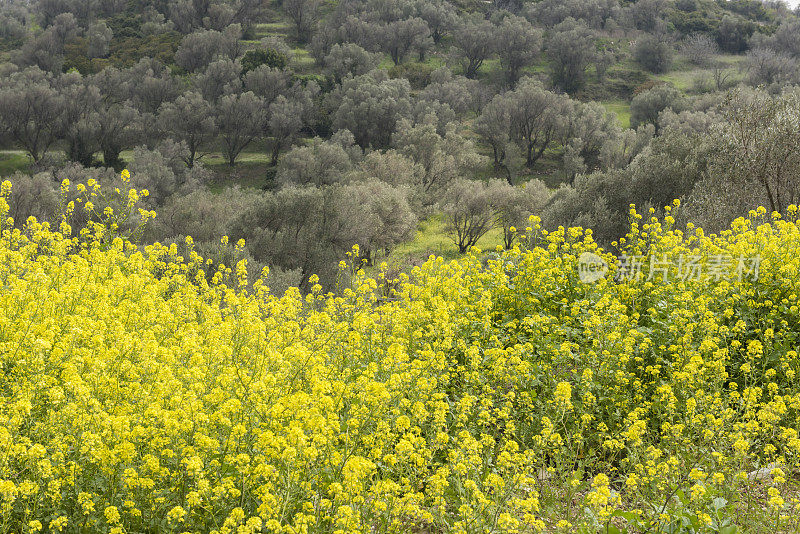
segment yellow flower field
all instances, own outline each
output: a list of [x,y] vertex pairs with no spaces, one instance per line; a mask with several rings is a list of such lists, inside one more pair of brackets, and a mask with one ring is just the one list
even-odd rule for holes
[[720,236],[706,236],[698,229],[675,230],[672,217],[647,220],[632,212],[632,231],[620,246],[629,254],[761,257],[758,277],[616,281],[610,275],[588,285],[578,280],[578,258],[582,252],[597,252],[615,271],[616,258],[597,250],[590,232],[575,228],[547,234],[534,221],[514,250],[479,253],[448,263],[435,257],[396,282],[355,273],[350,287],[337,296],[321,293],[272,295],[262,281],[247,282],[245,265],[212,268],[195,253],[179,256],[177,246],[135,246],[124,236],[153,214],[135,208],[142,192],[119,192],[106,198],[95,183],[77,189],[98,217],[77,233],[64,221],[57,230],[31,220],[19,231],[7,217],[10,183],[4,181],[0,203],[0,532],[401,533],[576,532],[797,532],[799,526],[800,328],[800,227],[799,222],[755,212]]

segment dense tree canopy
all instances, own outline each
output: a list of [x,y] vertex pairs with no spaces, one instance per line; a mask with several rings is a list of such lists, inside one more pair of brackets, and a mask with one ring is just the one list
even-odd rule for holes
[[[54,220],[60,176],[111,176],[107,168],[131,167],[152,194],[147,205],[170,216],[147,231],[147,239],[175,239],[194,232],[203,237],[202,246],[230,262],[231,248],[216,250],[214,243],[232,228],[274,252],[246,248],[253,265],[270,264],[280,278],[308,285],[312,272],[327,273],[327,283],[335,281],[331,263],[357,242],[373,261],[390,253],[395,243],[412,235],[415,223],[433,217],[450,217],[451,232],[467,220],[476,222],[477,233],[465,230],[457,248],[465,250],[488,229],[502,229],[502,246],[512,246],[513,231],[529,215],[543,215],[546,224],[579,224],[595,228],[600,239],[620,237],[630,202],[657,209],[677,196],[687,199],[688,212],[718,229],[755,201],[783,211],[795,199],[790,175],[795,84],[800,83],[799,18],[789,10],[774,3],[685,0],[614,0],[459,3],[442,0],[350,0],[329,5],[313,0],[134,0],[3,0],[0,15],[0,167],[30,173],[13,209]],[[736,127],[749,129],[768,141],[735,136]],[[477,180],[492,181],[471,196],[464,192]],[[262,222],[248,226],[238,217],[246,211]],[[726,100],[726,91],[737,86],[764,87],[759,91],[740,89]]]
[[346,80],[331,94],[330,103],[333,109],[332,124],[335,129],[346,129],[353,133],[357,142],[363,149],[371,146],[377,148],[388,147],[399,120],[410,115],[412,105],[409,82],[404,79],[390,79],[381,71],[373,71],[369,73]]

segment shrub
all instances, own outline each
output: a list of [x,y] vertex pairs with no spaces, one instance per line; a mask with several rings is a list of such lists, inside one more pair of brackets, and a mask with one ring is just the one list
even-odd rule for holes
[[240,60],[242,68],[242,76],[262,65],[265,65],[271,68],[283,70],[287,65],[288,61],[287,56],[272,48],[268,49],[257,48],[259,49],[248,50]]
[[656,86],[639,94],[633,98],[630,109],[631,113],[631,127],[635,128],[643,124],[652,124],[657,125],[658,115],[664,110],[670,108],[677,112],[681,112],[682,97],[679,91],[670,85],[665,84]]
[[637,63],[647,70],[654,73],[663,73],[670,69],[672,62],[673,49],[671,44],[665,41],[663,36],[648,34],[637,39],[633,49],[633,56]]
[[390,78],[404,78],[408,80],[412,88],[419,89],[426,87],[430,82],[431,73],[435,70],[433,66],[427,63],[408,62],[392,66],[388,71]]

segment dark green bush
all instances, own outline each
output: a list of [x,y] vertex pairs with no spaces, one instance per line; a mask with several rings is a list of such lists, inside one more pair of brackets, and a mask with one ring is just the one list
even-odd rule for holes
[[275,49],[269,48],[257,48],[259,49],[248,50],[241,59],[242,71],[243,75],[250,71],[254,70],[261,65],[266,65],[272,68],[283,69],[287,66],[288,60],[287,56]]
[[409,62],[393,66],[388,72],[391,78],[404,78],[408,80],[413,89],[422,89],[429,84],[431,75],[434,69],[429,63]]

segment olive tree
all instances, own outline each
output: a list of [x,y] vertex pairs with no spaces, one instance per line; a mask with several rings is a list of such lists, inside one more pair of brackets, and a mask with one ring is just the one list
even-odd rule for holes
[[298,42],[305,43],[310,40],[312,32],[317,21],[320,4],[320,0],[283,0],[282,7],[291,20],[294,25],[294,35]]
[[41,222],[58,223],[59,212],[61,211],[59,193],[56,188],[53,174],[49,172],[42,172],[31,175],[17,171],[11,178],[13,185],[10,196],[7,198],[10,210],[9,214],[14,220],[16,226],[22,226],[30,216],[34,216]]
[[93,164],[93,155],[99,148],[97,141],[97,131],[99,127],[95,111],[99,107],[102,100],[99,88],[94,85],[88,80],[75,73],[63,75],[59,82],[59,91],[63,99],[64,107],[61,135],[64,141],[66,154],[69,160],[79,163],[84,166],[89,166]]
[[88,43],[87,55],[91,58],[100,57],[106,57],[109,52],[109,45],[113,36],[113,32],[103,21],[99,21],[89,26],[86,34]]
[[505,249],[510,249],[522,230],[527,226],[528,218],[532,215],[539,213],[547,201],[550,195],[549,190],[541,180],[532,180],[521,186],[513,186],[501,180],[494,180],[489,183],[487,192],[497,227],[501,228],[503,232],[503,244]]
[[134,147],[141,137],[141,131],[138,124],[141,116],[137,109],[131,105],[130,101],[125,101],[121,103],[107,103],[101,106],[96,115],[98,128],[96,130],[96,141],[103,155],[104,165],[118,169],[123,165],[120,155],[122,151]]
[[241,27],[237,25],[231,25],[222,32],[214,30],[201,30],[184,37],[175,55],[175,63],[188,72],[195,72],[203,69],[219,55],[235,61],[241,51]]
[[290,80],[290,74],[285,71],[265,65],[262,65],[248,72],[244,76],[244,88],[263,99],[266,105],[270,104],[281,94],[286,93]]
[[631,127],[635,128],[643,124],[649,123],[658,126],[658,117],[660,113],[666,109],[670,108],[677,112],[681,111],[683,103],[683,97],[677,89],[670,85],[662,84],[642,92],[633,98],[630,109],[631,115]]
[[551,66],[551,76],[553,85],[568,93],[573,93],[582,87],[585,82],[586,70],[595,58],[596,52],[595,39],[592,31],[582,23],[569,18],[553,28],[546,42],[546,50]]
[[513,112],[511,98],[506,95],[496,95],[485,107],[475,123],[475,132],[491,147],[493,154],[493,163],[496,169],[500,167],[505,159],[506,149],[511,139],[511,128]]
[[457,22],[457,16],[456,11],[452,4],[446,0],[419,0],[416,4],[416,9],[417,15],[427,23],[433,42],[437,45],[444,36],[454,28]]
[[186,146],[167,143],[159,146],[157,150],[149,150],[144,146],[134,147],[132,160],[126,164],[131,174],[132,185],[138,189],[147,189],[149,193],[144,201],[151,206],[157,207],[163,204],[168,198],[177,193],[185,194],[197,188],[195,181],[195,175],[202,175],[201,166],[189,170],[184,164]]
[[412,105],[409,82],[405,79],[389,79],[385,71],[374,71],[368,74],[345,80],[329,97],[329,105],[332,109],[332,125],[335,130],[346,129],[353,133],[357,144],[362,147],[384,148],[389,146],[399,120],[409,115]]
[[167,102],[160,107],[158,115],[162,130],[171,137],[186,144],[187,152],[184,160],[187,166],[191,168],[197,160],[203,157],[203,150],[214,137],[216,133],[216,124],[212,105],[202,97],[199,93],[190,91],[180,96],[173,102]]
[[308,185],[325,186],[342,182],[346,174],[352,170],[353,164],[350,155],[341,144],[331,141],[323,141],[316,137],[310,146],[300,146],[292,148],[279,162],[276,178],[277,182],[282,185],[294,184],[300,186]]
[[170,196],[158,209],[158,215],[152,222],[145,235],[152,240],[176,240],[180,236],[191,236],[195,243],[212,242],[218,244],[222,236],[230,234],[232,222],[242,213],[250,209],[260,195],[256,190],[243,190],[234,186],[218,192],[213,192],[203,186],[185,193]]
[[615,16],[619,16],[619,0],[542,0],[534,3],[526,3],[524,11],[528,19],[549,28],[554,27],[568,18],[572,18],[583,22],[590,27],[599,29],[605,27],[606,23]]
[[655,134],[655,128],[653,124],[645,124],[640,126],[635,130],[631,129],[627,129],[621,132],[618,136],[607,139],[600,152],[600,157],[601,166],[604,170],[624,168],[628,166],[638,154],[642,152],[650,143]]
[[601,156],[603,149],[610,141],[618,139],[622,132],[616,121],[616,117],[605,109],[603,105],[596,102],[584,103],[577,101],[571,101],[565,106],[566,110],[560,144],[566,148],[576,151],[573,158],[578,159],[585,165],[587,170],[593,171],[601,166]]
[[511,111],[511,135],[513,139],[520,143],[524,151],[526,166],[531,167],[541,158],[545,151],[558,139],[563,126],[563,119],[567,113],[568,97],[548,91],[539,82],[529,78],[525,78],[519,84],[517,89],[509,93]]
[[444,194],[442,201],[447,233],[451,237],[461,253],[465,253],[472,247],[476,245],[480,238],[493,228],[495,222],[491,202],[490,187],[484,182],[459,178],[449,185]]
[[232,94],[240,92],[242,84],[241,77],[241,66],[238,61],[221,58],[210,63],[203,72],[194,77],[193,83],[197,91],[201,93],[204,99],[214,102],[222,96],[226,94]]
[[343,44],[335,44],[330,48],[330,52],[323,58],[324,71],[333,78],[336,83],[340,83],[348,76],[358,76],[366,74],[378,67],[381,59],[380,54],[370,52],[355,43],[345,43]]
[[430,31],[425,21],[418,17],[404,19],[390,22],[383,25],[377,33],[379,48],[389,54],[394,64],[397,65],[402,62],[410,50],[424,48],[426,40],[430,38]]
[[[383,27],[386,23],[374,20],[374,17],[369,17],[353,14],[349,14],[341,23],[336,32],[335,37],[327,44],[328,50],[336,42],[351,42],[371,51],[377,51],[381,49],[381,38]],[[321,51],[323,42],[317,41],[314,47]]]
[[501,64],[505,68],[506,81],[509,86],[513,87],[519,78],[521,69],[530,65],[537,59],[542,47],[542,33],[524,18],[512,15],[505,18],[496,28],[496,48]]
[[439,192],[447,188],[449,184],[459,177],[467,174],[481,162],[481,158],[475,150],[473,143],[458,132],[454,124],[450,124],[444,136],[439,134],[434,123],[430,121],[415,125],[406,120],[401,122],[395,140],[395,144],[400,153],[405,155],[422,169],[421,182],[416,185],[425,204],[432,204]]
[[245,31],[252,23],[258,20],[258,16],[264,5],[263,0],[227,0],[223,2],[210,0],[163,0],[157,3],[162,6],[158,10],[168,14],[169,20],[180,33],[187,34],[201,28],[209,28],[215,30],[221,30],[232,24],[240,24]]
[[65,43],[77,35],[77,27],[67,17],[64,24],[52,25],[43,32],[31,36],[25,41],[20,49],[13,51],[11,56],[12,62],[21,67],[35,66],[44,71],[56,73],[61,71],[64,61],[63,55]]
[[0,90],[0,131],[5,131],[35,162],[39,161],[58,137],[65,105],[63,97],[45,81],[36,83],[21,83]]
[[131,98],[134,104],[141,113],[155,113],[162,104],[172,101],[181,93],[182,88],[177,78],[172,76],[166,68],[160,72],[146,71],[143,75],[137,76],[137,82],[133,84],[130,93]]
[[463,76],[455,76],[449,68],[443,67],[431,72],[430,82],[419,94],[420,100],[447,104],[458,116],[462,116],[471,111],[479,111],[482,106],[482,99],[484,95],[484,89],[478,80],[470,80]]
[[459,58],[461,58],[465,76],[469,78],[475,78],[484,61],[493,55],[496,49],[496,36],[494,24],[482,18],[468,18],[457,27],[453,34],[453,45]]
[[359,225],[363,225],[366,231],[363,237],[361,256],[366,259],[368,264],[372,264],[376,253],[380,251],[388,255],[393,247],[411,238],[416,230],[417,219],[411,208],[405,191],[378,180],[369,180],[350,184],[344,190],[347,194],[355,198],[361,209]]
[[268,130],[272,138],[271,165],[276,166],[281,149],[290,144],[292,139],[300,130],[303,126],[303,103],[298,99],[292,99],[288,98],[283,95],[279,95],[273,103],[268,107]]
[[636,62],[645,69],[655,73],[662,73],[668,71],[672,63],[673,47],[663,36],[652,34],[646,34],[636,40],[632,50],[633,56]]
[[310,290],[311,274],[317,274],[322,284],[332,289],[338,277],[337,261],[356,244],[367,252],[391,245],[395,240],[404,239],[413,227],[413,216],[403,201],[402,195],[387,185],[374,183],[369,184],[335,185],[322,188],[314,187],[283,187],[275,193],[263,193],[251,207],[241,211],[231,226],[231,238],[245,238],[256,260],[288,270],[298,270],[299,286],[302,291]]
[[245,148],[253,141],[263,135],[263,131],[267,120],[266,111],[263,101],[253,93],[249,91],[239,94],[232,94],[221,96],[214,107],[214,115],[222,144],[223,152],[230,166],[234,166],[237,158],[241,152]]
[[712,166],[713,173],[718,179],[757,184],[764,192],[771,210],[786,215],[788,205],[797,204],[800,200],[800,103],[800,96],[794,91],[779,97],[773,97],[761,91],[751,92],[736,91],[732,94],[722,110],[725,120],[716,137],[717,148]]

